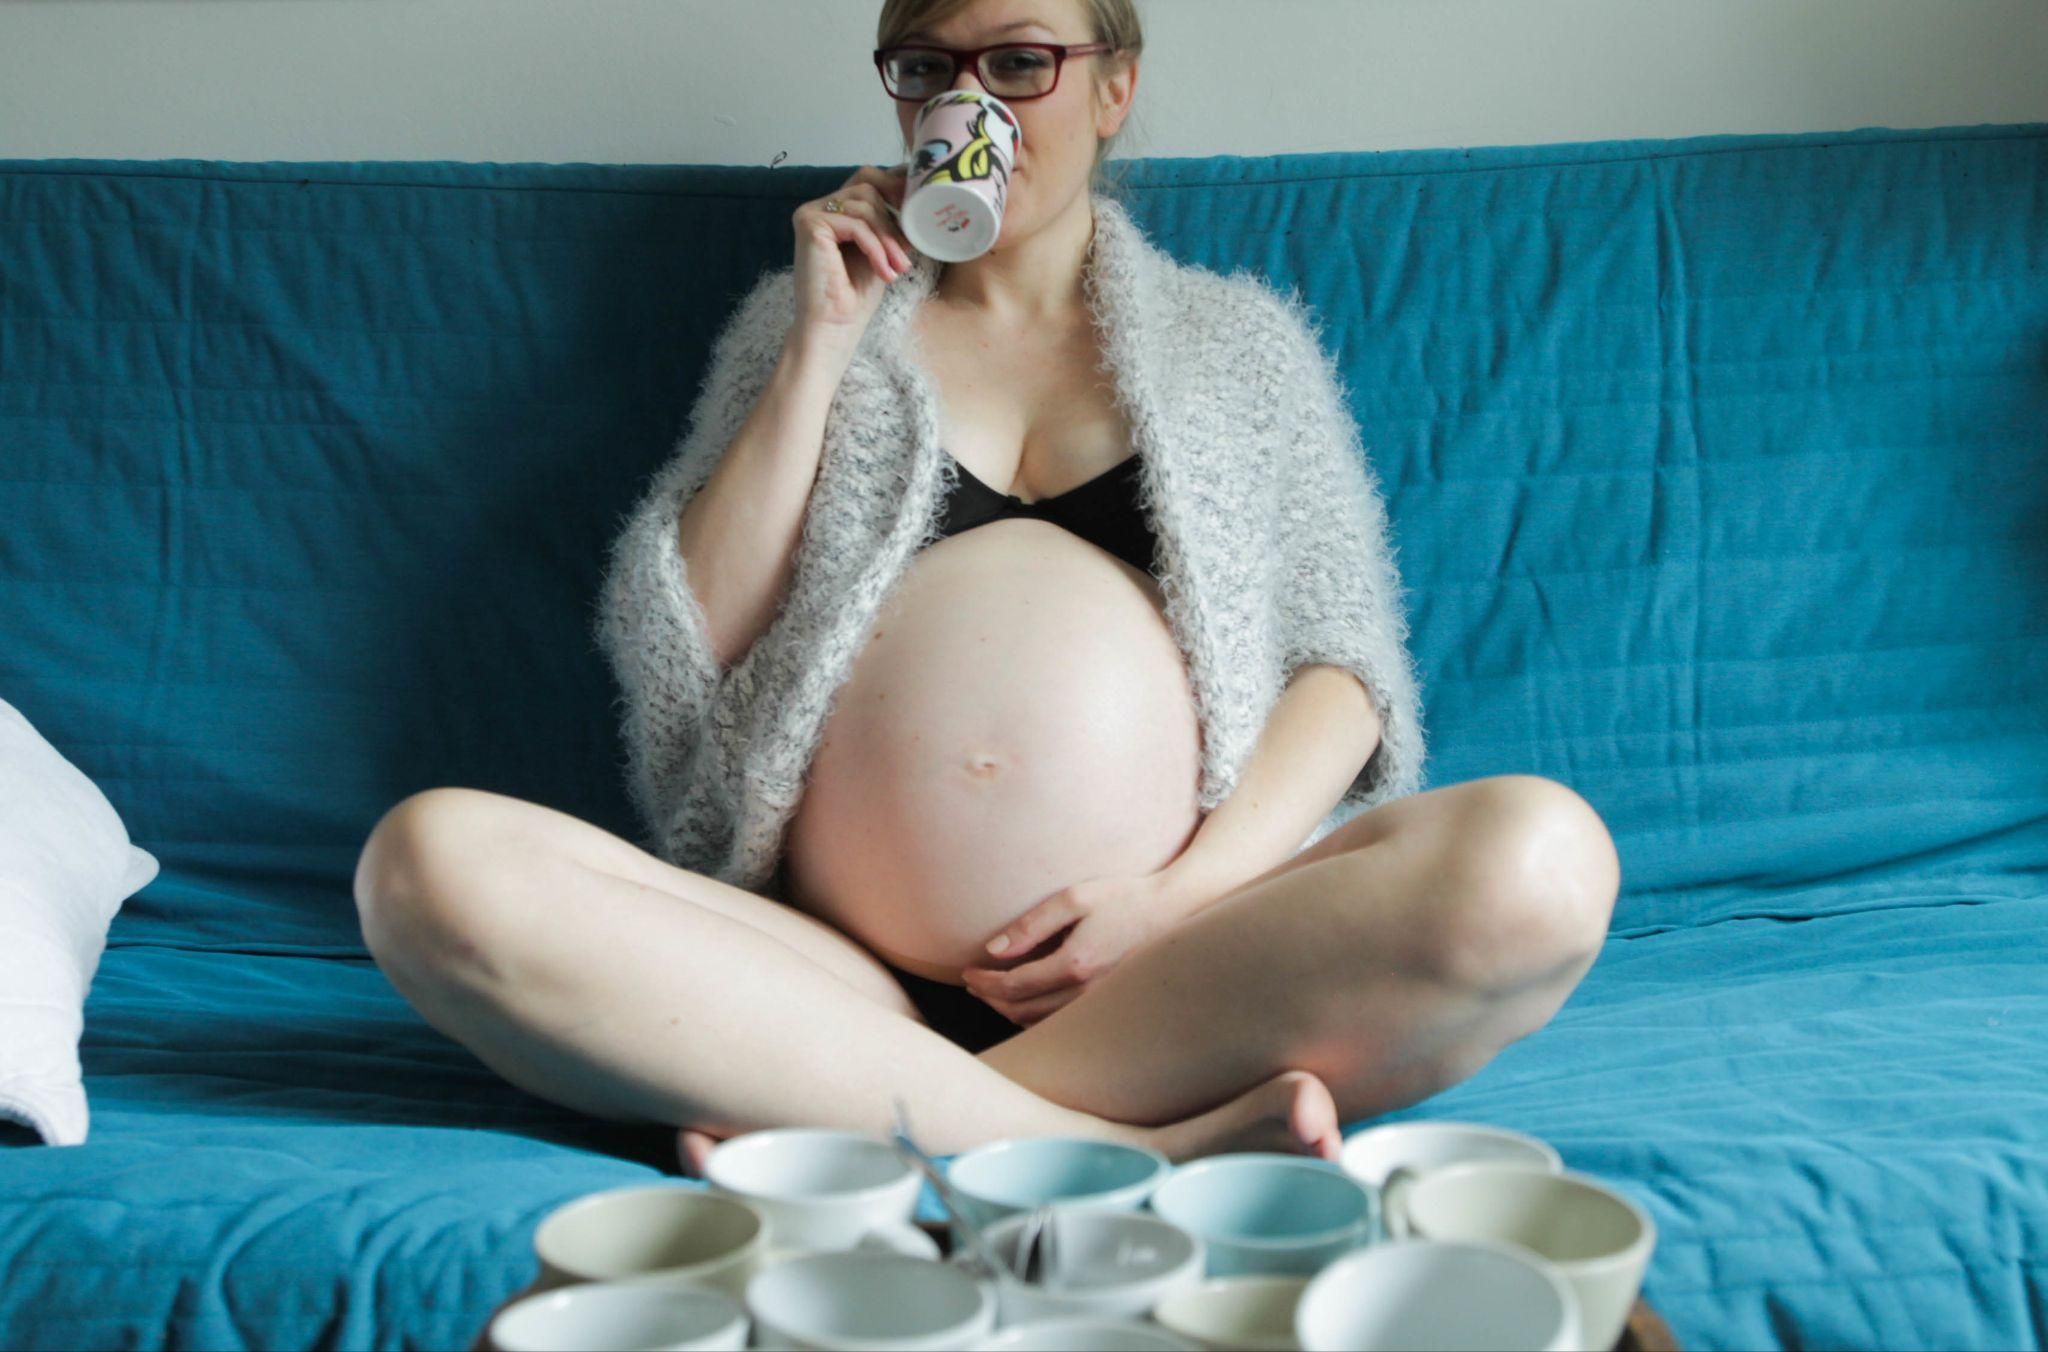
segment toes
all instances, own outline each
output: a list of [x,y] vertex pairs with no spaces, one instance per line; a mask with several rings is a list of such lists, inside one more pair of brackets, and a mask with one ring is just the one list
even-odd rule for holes
[[1289,1130],[1297,1141],[1322,1158],[1334,1159],[1341,1140],[1341,1129],[1333,1097],[1324,1082],[1312,1073],[1299,1071],[1289,1073],[1294,1093],[1288,1117]]
[[687,1128],[678,1131],[679,1153],[685,1176],[701,1179],[705,1176],[708,1156],[717,1143],[715,1139],[702,1132]]

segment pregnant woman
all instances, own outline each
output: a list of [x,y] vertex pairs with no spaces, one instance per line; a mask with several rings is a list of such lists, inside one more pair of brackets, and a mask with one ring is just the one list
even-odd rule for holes
[[900,1094],[928,1146],[948,1154],[1003,1135],[1081,1134],[1148,1143],[1174,1158],[1261,1148],[1335,1157],[1342,1123],[1411,1103],[1466,1077],[1554,1015],[1598,954],[1620,883],[1617,854],[1598,814],[1562,783],[1515,774],[1419,792],[1423,731],[1382,504],[1337,378],[1302,305],[1245,273],[1225,278],[1157,251],[1095,177],[1135,97],[1141,40],[1130,0],[886,0],[875,58],[907,142],[918,106],[943,90],[984,88],[1014,108],[1024,135],[995,249],[952,266],[913,253],[885,206],[902,202],[904,177],[869,166],[794,213],[794,264],[759,281],[720,334],[686,434],[616,539],[595,628],[621,683],[629,786],[648,833],[636,844],[538,804],[460,787],[429,789],[392,807],[365,843],[354,887],[370,951],[420,1013],[521,1088],[600,1117],[674,1124],[687,1171],[717,1139],[759,1127],[807,1123],[885,1132]]

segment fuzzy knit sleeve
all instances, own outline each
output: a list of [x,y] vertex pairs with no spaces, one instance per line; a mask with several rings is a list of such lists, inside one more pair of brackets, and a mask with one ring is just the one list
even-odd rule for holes
[[1273,351],[1281,363],[1277,480],[1279,525],[1276,615],[1278,620],[1283,682],[1302,666],[1325,663],[1351,671],[1368,689],[1380,719],[1380,741],[1331,814],[1347,819],[1379,803],[1415,792],[1421,787],[1425,742],[1417,675],[1407,645],[1405,602],[1380,485],[1361,438],[1341,375],[1322,343],[1312,312],[1300,296],[1268,290]]
[[683,433],[613,542],[597,600],[593,633],[617,680],[629,797],[646,826],[645,846],[676,865],[710,872],[718,861],[693,856],[712,845],[678,829],[677,812],[683,790],[695,775],[716,773],[716,767],[705,763],[711,711],[726,675],[716,661],[704,612],[689,583],[678,537],[680,513],[706,482],[768,385],[794,314],[793,267],[767,272],[744,297],[717,337]]

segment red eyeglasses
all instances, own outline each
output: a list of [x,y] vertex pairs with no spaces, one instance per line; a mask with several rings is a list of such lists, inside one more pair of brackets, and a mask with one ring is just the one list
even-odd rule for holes
[[951,88],[961,65],[970,65],[989,94],[1011,102],[1043,97],[1055,90],[1065,59],[1113,50],[1108,43],[1077,45],[1011,42],[975,49],[956,49],[920,43],[874,50],[874,60],[886,90],[897,100],[922,102]]

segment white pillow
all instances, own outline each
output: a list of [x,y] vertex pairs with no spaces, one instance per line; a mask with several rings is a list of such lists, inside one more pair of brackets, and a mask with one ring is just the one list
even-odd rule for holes
[[0,699],[0,1117],[25,1123],[51,1145],[82,1144],[88,1131],[88,1110],[78,1052],[86,995],[102,954],[111,920],[122,903],[156,877],[160,864],[150,853],[130,843],[124,823],[98,787],[34,730],[14,706]]

